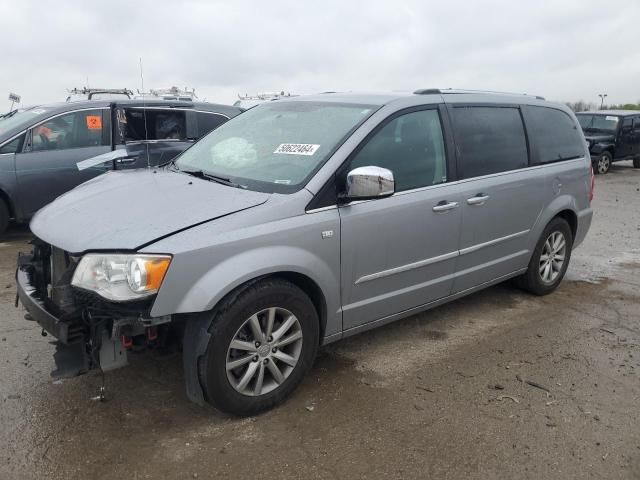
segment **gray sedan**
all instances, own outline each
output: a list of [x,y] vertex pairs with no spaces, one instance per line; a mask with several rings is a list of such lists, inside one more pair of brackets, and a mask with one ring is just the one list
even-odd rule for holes
[[[197,139],[241,112],[240,108],[215,104],[171,101],[144,101],[140,100],[100,101],[96,100],[45,105],[16,110],[0,118],[0,233],[5,230],[10,219],[20,222],[28,221],[39,209],[70,189],[110,169],[147,167],[166,163],[193,143]],[[109,153],[119,149],[115,155]],[[86,161],[96,157],[95,161]]]

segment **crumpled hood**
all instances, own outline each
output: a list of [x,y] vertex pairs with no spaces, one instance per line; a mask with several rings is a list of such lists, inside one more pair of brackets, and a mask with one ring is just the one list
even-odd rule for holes
[[589,141],[591,143],[597,143],[604,142],[608,143],[614,141],[615,137],[614,135],[602,134],[592,134],[588,135],[585,135],[585,139]]
[[235,188],[167,170],[130,170],[104,174],[81,185],[61,196],[37,212],[30,224],[32,232],[39,238],[55,246],[74,253],[86,251],[107,249],[134,250],[157,239],[205,222],[262,204],[269,198],[268,194]]

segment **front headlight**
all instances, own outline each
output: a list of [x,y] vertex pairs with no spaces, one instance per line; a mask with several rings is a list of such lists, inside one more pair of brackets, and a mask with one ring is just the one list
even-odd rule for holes
[[157,292],[163,280],[172,258],[167,255],[126,254],[102,254],[96,253],[83,256],[74,273],[71,285],[93,291],[106,299],[114,301],[128,301],[146,297]]

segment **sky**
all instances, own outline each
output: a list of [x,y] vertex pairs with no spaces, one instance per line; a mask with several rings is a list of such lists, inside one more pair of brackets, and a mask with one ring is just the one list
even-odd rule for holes
[[532,1],[509,0],[463,1],[400,0],[388,1],[241,1],[134,1],[0,0],[0,96],[0,111],[7,109],[9,91],[21,95],[23,106],[65,100],[68,89],[88,85],[92,87],[141,89],[140,58],[145,88],[193,87],[201,100],[232,104],[239,94],[281,90],[302,94],[330,91],[412,91],[419,88],[466,88],[538,94],[553,100],[599,102],[598,93],[607,93],[607,103],[640,102],[640,0],[592,0]]

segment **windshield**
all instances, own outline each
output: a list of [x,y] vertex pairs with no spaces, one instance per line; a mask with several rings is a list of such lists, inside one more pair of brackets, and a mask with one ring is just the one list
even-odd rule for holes
[[593,131],[600,131],[608,133],[616,133],[620,117],[608,115],[591,115],[579,114],[577,117],[581,126],[584,131],[592,130]]
[[361,105],[319,102],[293,102],[271,102],[256,107],[243,113],[219,127],[183,153],[176,161],[176,167],[181,170],[198,171],[224,178],[251,189],[268,192],[296,192],[357,127],[372,114],[376,107],[369,105]]
[[45,110],[38,108],[32,108],[28,109],[20,109],[0,117],[0,135],[11,130],[22,127],[26,128],[30,125],[32,121],[45,112]]

